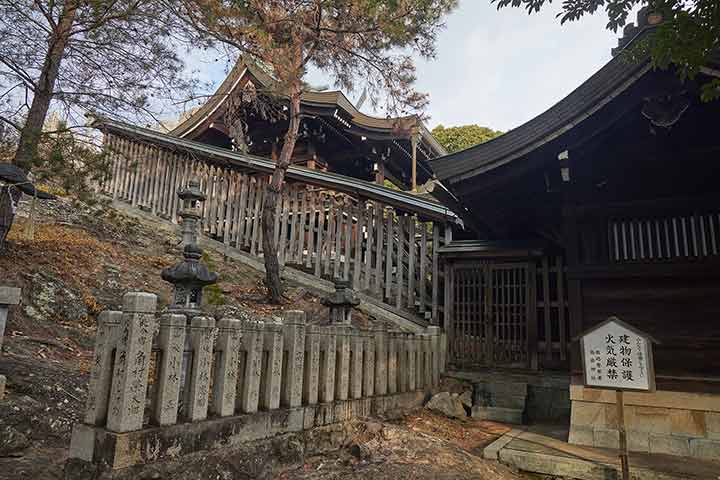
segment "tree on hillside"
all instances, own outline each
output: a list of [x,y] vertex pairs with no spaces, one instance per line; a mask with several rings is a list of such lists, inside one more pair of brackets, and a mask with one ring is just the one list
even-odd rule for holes
[[350,92],[360,87],[366,88],[372,104],[377,107],[381,104],[387,115],[404,114],[421,111],[427,102],[427,96],[414,91],[415,69],[411,54],[416,53],[425,58],[434,57],[437,33],[443,25],[443,18],[456,4],[456,0],[280,0],[276,1],[258,0],[229,1],[217,0],[182,0],[178,14],[208,37],[235,48],[238,52],[259,63],[277,80],[276,92],[287,107],[288,128],[284,136],[281,151],[264,198],[262,219],[264,259],[269,300],[279,303],[283,293],[276,247],[272,241],[276,206],[292,156],[301,123],[300,106],[304,75],[311,64],[330,77],[336,86]]
[[[42,132],[50,107],[79,124],[87,111],[122,119],[154,119],[158,109],[177,93],[188,95],[194,84],[183,76],[184,65],[177,53],[178,43],[184,40],[182,23],[164,9],[164,4],[158,0],[0,0],[0,123],[15,131],[18,146],[11,160],[25,171],[31,171],[38,163],[48,160],[39,158],[39,145],[45,133],[51,135],[59,132]],[[0,202],[16,202],[19,196],[17,190],[5,188],[0,195]],[[53,162],[61,161],[52,147],[44,152],[54,151]]]
[[445,127],[440,124],[431,131],[433,135],[450,154],[473,146],[484,142],[501,135],[503,132],[474,124],[452,127]]
[[[716,0],[607,0],[603,1],[566,1],[562,3],[562,10],[558,15],[562,23],[579,20],[585,15],[594,14],[599,8],[604,8],[609,18],[606,28],[615,32],[626,24],[630,13],[640,5],[649,16],[650,23],[658,26],[651,35],[631,49],[630,56],[635,58],[649,55],[654,66],[664,70],[673,64],[678,70],[678,74],[682,79],[695,77],[701,71],[710,72],[706,67],[717,54],[720,43],[720,3]],[[500,8],[509,6],[525,8],[530,13],[537,12],[552,0],[490,0]],[[715,71],[714,79],[703,86],[703,99],[708,100],[720,98],[720,79]]]

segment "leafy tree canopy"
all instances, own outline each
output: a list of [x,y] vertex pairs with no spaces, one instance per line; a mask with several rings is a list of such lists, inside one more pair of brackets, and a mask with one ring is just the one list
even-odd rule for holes
[[465,149],[484,142],[501,135],[503,132],[494,130],[490,128],[481,126],[475,124],[451,127],[445,127],[441,125],[436,126],[431,132],[450,154]]
[[[615,32],[621,27],[625,26],[632,11],[639,6],[644,7],[643,14],[651,14],[654,20],[660,22],[658,26],[650,36],[630,50],[630,57],[638,58],[649,55],[654,66],[665,69],[672,65],[677,66],[679,75],[682,79],[694,77],[707,66],[720,47],[720,1],[712,0],[566,0],[562,4],[562,9],[558,16],[562,24],[569,21],[575,21],[588,14],[593,14],[599,9],[604,8],[609,18],[607,28]],[[537,12],[552,0],[490,0],[500,8],[509,6],[525,8],[530,13]],[[720,99],[720,78],[715,78],[703,86],[703,100]]]

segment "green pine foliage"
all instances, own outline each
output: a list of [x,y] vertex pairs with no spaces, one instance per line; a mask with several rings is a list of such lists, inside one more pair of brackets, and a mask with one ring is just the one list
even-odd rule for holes
[[452,153],[469,148],[473,146],[490,140],[502,134],[503,132],[474,124],[452,127],[446,127],[439,125],[432,130],[432,133],[435,137],[448,152]]

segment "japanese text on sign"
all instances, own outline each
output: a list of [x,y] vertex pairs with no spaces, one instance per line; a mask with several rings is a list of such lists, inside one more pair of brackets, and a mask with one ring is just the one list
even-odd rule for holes
[[585,382],[586,386],[620,389],[645,390],[651,390],[654,383],[651,378],[650,356],[648,351],[649,343],[647,337],[628,328],[620,322],[611,320],[582,336],[581,342],[583,351]]

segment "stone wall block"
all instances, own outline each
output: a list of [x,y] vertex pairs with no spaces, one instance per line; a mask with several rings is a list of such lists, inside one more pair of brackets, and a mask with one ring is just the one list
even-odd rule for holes
[[680,435],[694,437],[705,437],[706,433],[705,412],[690,410],[678,410],[674,409],[670,411],[670,416],[671,430],[674,435]]
[[134,292],[123,295],[123,311],[119,329],[107,419],[107,429],[118,434],[142,429],[146,399],[152,342],[157,323],[154,316],[157,299],[155,295],[142,292]]
[[190,333],[190,342],[193,355],[192,366],[190,372],[190,383],[187,396],[188,402],[187,416],[190,421],[198,421],[207,419],[212,367],[214,359],[213,349],[217,333],[214,319],[209,317],[196,317],[191,320]]
[[692,457],[716,461],[720,461],[720,441],[696,438],[692,438],[689,440],[690,446],[690,453]]
[[117,334],[121,322],[122,312],[118,311],[102,311],[98,318],[98,327],[95,340],[94,353],[88,388],[88,394],[84,422],[90,425],[103,426],[107,418],[108,404],[111,387],[114,352],[117,344]]
[[689,438],[670,435],[659,435],[649,434],[649,452],[652,453],[685,456],[690,456],[690,445]]
[[283,323],[278,317],[274,321],[265,323],[265,333],[264,348],[267,361],[266,370],[262,372],[264,379],[260,380],[264,387],[261,393],[261,405],[263,409],[272,410],[279,408],[282,377],[283,349]]
[[156,367],[158,371],[158,378],[156,399],[152,416],[152,422],[160,426],[176,424],[177,420],[181,385],[183,356],[186,339],[186,319],[185,315],[165,314],[160,319],[159,325],[158,346],[160,350],[160,362]]
[[318,401],[318,397],[320,373],[320,354],[321,334],[318,327],[313,325],[306,326],[305,349],[305,359],[303,377],[303,392],[302,396],[303,404],[308,405],[315,405]]
[[220,416],[229,416],[234,414],[236,402],[239,367],[239,359],[242,337],[242,324],[241,320],[227,318],[218,321],[218,338],[216,349],[219,353],[219,358],[214,378],[211,411]]
[[281,400],[282,405],[290,407],[296,407],[301,405],[303,393],[303,382],[305,355],[306,337],[306,316],[304,311],[288,311],[284,313],[284,326],[283,330],[284,340],[284,361]]
[[[597,403],[575,401],[572,406],[571,419],[571,425],[586,426],[606,426],[605,414],[606,412],[606,405]],[[611,405],[614,409],[615,405]]]
[[619,431],[614,429],[594,428],[594,446],[597,447],[617,449],[619,448]]
[[375,395],[383,395],[387,394],[388,383],[387,364],[388,360],[387,345],[387,328],[380,328],[373,331],[375,346],[375,364],[374,379],[375,383],[374,387]]
[[720,412],[705,412],[706,422],[707,436],[709,439],[718,440],[720,441]]
[[374,337],[370,331],[361,331],[361,337],[363,341],[364,352],[363,361],[363,397],[372,397],[375,393],[375,380],[374,376],[375,372],[375,344]]

